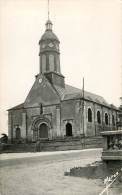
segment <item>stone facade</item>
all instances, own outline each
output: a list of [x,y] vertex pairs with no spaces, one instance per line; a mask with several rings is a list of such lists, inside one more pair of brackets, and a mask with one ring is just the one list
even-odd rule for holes
[[59,41],[57,37],[52,30],[52,24],[49,19],[46,24],[46,30],[39,42],[40,48],[39,56],[40,60],[40,73],[36,76],[35,81],[24,103],[8,110],[8,135],[10,141],[23,141],[34,142],[40,139],[46,139],[50,140],[59,139],[63,139],[66,137],[80,137],[84,135],[87,136],[95,136],[100,135],[100,132],[104,130],[111,130],[116,129],[116,125],[118,109],[114,106],[107,103],[102,97],[76,88],[65,84],[65,79],[60,70],[60,62]]

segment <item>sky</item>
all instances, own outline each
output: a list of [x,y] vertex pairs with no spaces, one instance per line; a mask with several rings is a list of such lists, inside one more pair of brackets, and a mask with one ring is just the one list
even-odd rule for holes
[[[78,88],[82,88],[82,79],[85,78],[85,90],[103,96],[110,104],[112,103],[118,107],[120,103],[119,97],[122,96],[122,84],[121,80],[122,74],[122,24],[122,0],[50,0],[50,18],[53,24],[53,30],[60,40],[60,55],[61,69],[62,73],[65,77],[65,82],[70,85],[74,86]],[[0,133],[7,132],[7,109],[8,109],[18,104],[23,103],[27,95],[35,80],[35,75],[39,73],[39,47],[38,42],[45,30],[45,25],[47,18],[47,0],[0,0]]]

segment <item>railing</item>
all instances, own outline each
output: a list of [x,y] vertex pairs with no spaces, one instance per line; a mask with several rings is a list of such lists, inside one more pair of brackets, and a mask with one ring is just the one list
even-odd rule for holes
[[120,175],[122,171],[122,167],[120,170],[120,174],[119,172],[117,172],[111,176],[106,178],[104,181],[105,187],[101,193],[98,195],[103,195],[106,191],[106,195],[109,195],[109,189],[111,186],[117,179]]

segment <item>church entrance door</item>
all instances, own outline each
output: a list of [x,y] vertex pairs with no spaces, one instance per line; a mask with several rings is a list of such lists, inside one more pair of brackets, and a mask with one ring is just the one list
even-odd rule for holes
[[66,136],[72,136],[72,125],[69,123],[67,123],[66,126]]
[[39,127],[39,138],[48,138],[48,126],[44,123],[42,123]]

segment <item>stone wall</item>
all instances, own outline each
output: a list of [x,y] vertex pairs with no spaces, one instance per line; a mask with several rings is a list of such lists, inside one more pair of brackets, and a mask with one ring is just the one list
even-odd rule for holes
[[[89,136],[99,135],[101,131],[105,130],[109,130],[116,129],[117,112],[117,111],[111,109],[102,105],[96,104],[98,103],[94,103],[87,101],[85,101],[84,112],[84,123],[85,123],[84,127],[85,131],[84,129],[86,135]],[[92,111],[92,122],[88,122],[88,111],[89,107]],[[101,121],[100,125],[97,120],[97,112],[100,111]],[[108,125],[106,125],[105,120],[105,113],[109,114],[108,115]],[[112,115],[113,115],[115,120],[115,124],[113,126],[112,121]]]
[[74,137],[80,134],[80,123],[79,119],[80,121],[79,108],[79,101],[73,100],[67,100],[69,101],[65,101],[61,102],[61,134],[62,136],[66,136],[66,124],[69,123],[72,125],[72,133]]
[[8,137],[10,141],[13,140],[13,142],[16,138],[16,128],[19,127],[20,129],[20,134],[23,139],[26,139],[26,133],[27,135],[26,128],[26,113],[24,109],[20,109],[16,110],[13,110],[9,111],[8,118]]
[[[33,141],[33,133],[32,126],[33,122],[36,118],[40,116],[40,117],[48,119],[51,125],[49,129],[48,136],[50,140],[53,139],[66,137],[66,127],[67,123],[71,124],[72,128],[72,136],[74,137],[78,137],[85,133],[85,136],[95,136],[100,135],[100,132],[104,130],[113,130],[113,128],[116,128],[117,111],[103,106],[89,101],[85,101],[84,104],[84,131],[83,128],[83,111],[82,100],[78,99],[74,99],[76,100],[71,100],[63,101],[59,104],[49,105],[43,106],[43,113],[41,113],[40,106],[31,107],[25,108],[27,109],[10,110],[8,119],[9,125],[8,124],[9,130],[9,140],[17,138],[16,137],[16,129],[17,125],[18,125],[21,131],[21,135],[22,139],[26,139],[29,141]],[[92,112],[92,122],[88,122],[88,109],[90,108]],[[100,111],[101,119],[101,123],[99,124],[97,120],[97,112]],[[109,114],[108,115],[108,125],[105,124],[105,113]],[[112,115],[114,115],[115,121],[115,125],[112,124]]]

